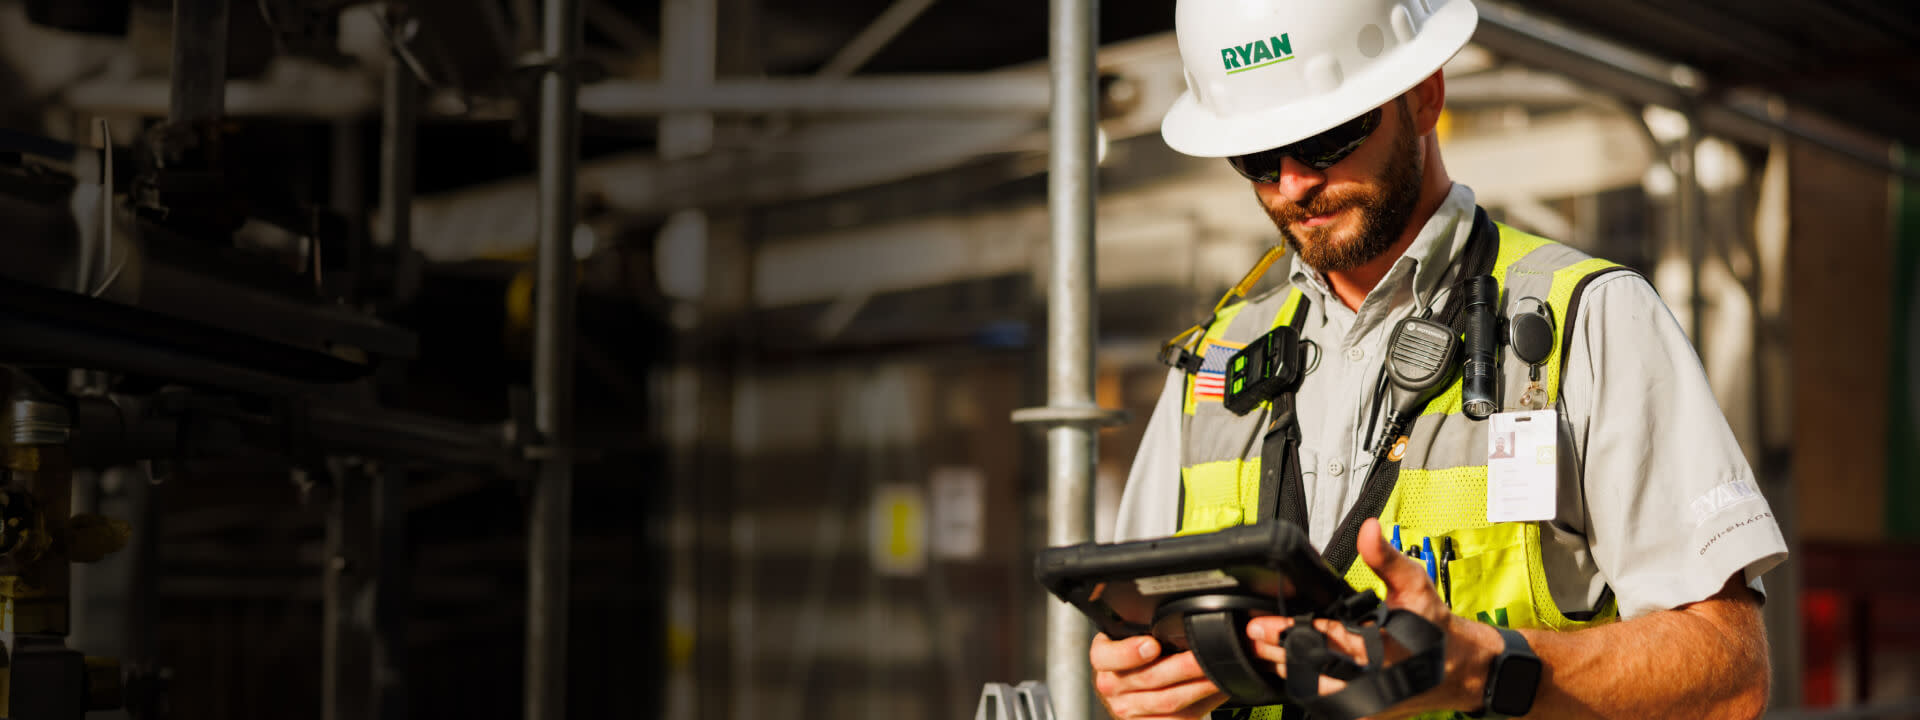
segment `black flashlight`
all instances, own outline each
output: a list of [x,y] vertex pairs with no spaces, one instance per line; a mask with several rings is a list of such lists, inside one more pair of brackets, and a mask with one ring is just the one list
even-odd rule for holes
[[1468,279],[1465,288],[1467,297],[1464,309],[1464,326],[1466,358],[1463,369],[1463,412],[1473,420],[1484,420],[1498,410],[1499,379],[1496,364],[1498,325],[1495,309],[1499,293],[1498,283],[1490,276],[1481,276]]

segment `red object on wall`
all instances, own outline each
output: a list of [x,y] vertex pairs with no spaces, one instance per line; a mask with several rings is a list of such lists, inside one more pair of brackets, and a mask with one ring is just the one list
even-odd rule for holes
[[1803,704],[1808,707],[1832,707],[1836,701],[1836,674],[1841,631],[1839,621],[1840,597],[1834,591],[1806,589],[1801,596],[1802,631],[1803,635]]
[[[1905,543],[1820,543],[1806,543],[1790,561],[1800,563],[1802,580],[1803,702],[1810,707],[1831,707],[1844,698],[1861,704],[1871,699],[1874,653],[1885,651],[1920,652],[1920,618],[1905,610],[1920,591],[1920,545]],[[1853,672],[1852,686],[1844,689],[1838,686],[1837,670],[1842,652],[1849,655]]]

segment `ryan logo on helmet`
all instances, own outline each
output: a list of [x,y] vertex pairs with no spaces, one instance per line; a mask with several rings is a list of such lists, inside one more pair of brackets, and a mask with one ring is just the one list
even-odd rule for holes
[[1220,52],[1228,75],[1269,66],[1292,58],[1290,39],[1286,33],[1265,41],[1256,41],[1242,46],[1222,48]]

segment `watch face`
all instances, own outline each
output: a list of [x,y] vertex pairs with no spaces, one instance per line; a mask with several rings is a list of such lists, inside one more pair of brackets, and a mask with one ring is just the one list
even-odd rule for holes
[[1498,714],[1508,716],[1521,716],[1530,711],[1542,674],[1541,660],[1533,656],[1508,654],[1500,659],[1487,702],[1489,709]]

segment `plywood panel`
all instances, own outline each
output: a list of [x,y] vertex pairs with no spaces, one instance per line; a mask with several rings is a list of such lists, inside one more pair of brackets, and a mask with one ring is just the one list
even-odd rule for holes
[[1791,221],[1788,281],[1794,424],[1792,464],[1801,540],[1877,540],[1883,536],[1885,463],[1892,253],[1887,176],[1817,149],[1796,145],[1791,156]]

